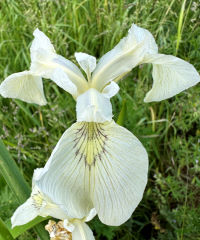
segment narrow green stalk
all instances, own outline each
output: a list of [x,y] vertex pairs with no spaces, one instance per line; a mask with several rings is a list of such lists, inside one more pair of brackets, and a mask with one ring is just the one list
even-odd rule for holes
[[178,25],[177,36],[176,51],[176,55],[177,55],[181,39],[182,35],[183,20],[184,16],[185,8],[186,0],[183,0],[180,12]]
[[126,102],[127,101],[123,100],[122,105],[122,107],[117,120],[117,124],[118,124],[122,126],[124,125],[124,121],[126,114]]
[[[0,142],[0,172],[4,178],[8,185],[16,196],[18,201],[20,204],[24,202],[30,195],[31,190],[27,183],[24,179],[17,166],[15,162],[10,155],[3,143],[1,139]],[[37,233],[40,237],[41,240],[45,240],[48,239],[48,233],[47,233],[42,225],[38,225],[34,227],[34,228]]]
[[14,240],[14,239],[11,234],[9,230],[7,228],[5,224],[1,218],[0,219],[0,240]]

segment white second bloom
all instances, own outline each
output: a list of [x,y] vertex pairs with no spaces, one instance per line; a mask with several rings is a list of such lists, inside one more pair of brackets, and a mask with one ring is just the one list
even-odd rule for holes
[[[86,217],[79,219],[68,216],[68,211],[63,209],[61,205],[59,205],[52,201],[50,197],[46,193],[45,195],[37,185],[36,181],[40,176],[44,169],[40,168],[35,170],[34,172],[32,184],[32,192],[30,198],[23,204],[17,208],[13,215],[11,219],[12,227],[23,225],[29,222],[38,216],[46,217],[49,216],[62,220],[63,226],[62,226],[66,231],[60,233],[60,229],[56,229],[55,227],[51,226],[52,227],[51,231],[47,226],[47,230],[49,230],[51,239],[67,239],[67,236],[71,240],[95,240],[92,232],[88,225],[85,223],[93,219],[96,214],[96,209],[91,209]],[[66,238],[61,238],[64,237]]]

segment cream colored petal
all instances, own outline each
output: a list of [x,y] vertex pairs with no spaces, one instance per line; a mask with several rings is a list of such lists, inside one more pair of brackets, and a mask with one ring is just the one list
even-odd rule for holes
[[85,218],[85,222],[88,222],[92,220],[97,214],[96,209],[94,208],[90,210],[89,215]]
[[[47,205],[43,208],[40,210],[38,215],[42,216],[43,217],[52,216],[50,217],[56,218],[62,220],[66,219],[68,217],[66,212],[62,209],[59,207],[60,206],[51,202],[47,202]],[[48,201],[47,198],[46,201]]]
[[43,216],[41,217],[51,216],[55,218],[63,220],[69,217],[67,215],[66,213],[59,205],[52,201],[50,197],[47,195],[45,195],[37,185],[37,182],[43,174],[44,172],[44,168],[38,168],[40,169],[35,169],[34,172],[32,182],[32,191],[31,195],[32,201],[32,205],[37,209],[38,213],[38,215]]
[[90,89],[78,97],[77,100],[76,106],[77,120],[79,122],[85,121],[86,122],[100,122],[111,121],[112,119],[112,105],[111,105],[109,97],[107,97],[106,93],[105,95],[97,91],[96,89],[90,88]]
[[32,43],[31,48],[31,57],[32,61],[34,61],[38,58],[37,57],[38,50],[42,49],[47,51],[48,53],[53,55],[55,52],[55,50],[48,37],[42,32],[37,28],[33,33],[34,37],[35,37]]
[[72,233],[72,239],[75,240],[95,240],[93,233],[87,224],[78,220],[77,219],[74,223],[75,228],[73,232]]
[[17,208],[13,215],[11,219],[12,227],[13,229],[16,226],[23,225],[29,222],[35,218],[38,214],[37,210],[33,205],[32,199],[30,197],[26,202]]
[[107,125],[103,133],[106,137],[102,154],[96,161],[94,171],[95,180],[92,184],[91,189],[93,189],[92,197],[95,208],[101,221],[108,225],[120,225],[129,219],[131,215],[142,199],[144,190],[147,182],[148,162],[148,157],[145,149],[136,137],[130,132],[124,128],[117,125],[116,123],[112,122]]
[[118,84],[112,81],[111,80],[110,84],[109,84],[104,88],[102,92],[104,95],[105,96],[109,98],[111,98],[118,93],[119,89],[119,88]]
[[[76,65],[72,62],[59,55],[56,54],[52,44],[46,35],[37,29],[33,32],[35,37],[31,46],[31,71],[32,71],[36,74],[41,76],[45,78],[48,78],[56,82],[58,81],[54,80],[55,69],[58,69],[65,72],[72,83],[76,85],[79,91],[81,92],[87,89],[87,82],[81,72]],[[63,85],[60,86],[65,89],[65,83],[63,87]]]
[[34,186],[36,181],[40,179],[40,178],[43,174],[45,170],[43,169],[45,168],[38,168],[34,170],[32,181],[32,186]]
[[169,55],[159,54],[154,55],[149,55],[144,59],[144,63],[153,63],[153,84],[152,88],[146,95],[144,101],[146,102],[157,101],[161,101],[169,98],[195,85],[200,81],[200,77],[194,66],[187,62],[179,58]]
[[62,209],[59,205],[54,202],[45,194],[39,189],[37,185],[36,184],[33,188],[31,195],[32,203],[33,207],[34,206],[37,211],[37,215],[44,217],[50,216],[61,220],[68,218],[67,213],[67,212]]
[[150,54],[157,53],[157,46],[153,37],[151,33],[147,30],[139,27],[134,24],[129,30],[128,35],[119,42],[112,50],[107,53],[100,59],[94,72],[92,76],[92,87],[96,88],[97,90],[101,91],[109,81],[113,80],[121,75],[130,71],[137,65],[138,65],[143,58],[145,54]]
[[93,205],[89,197],[89,188],[88,179],[84,177],[89,170],[84,160],[85,156],[81,151],[84,151],[80,148],[84,148],[85,142],[81,147],[81,143],[79,143],[79,136],[78,132],[84,130],[85,126],[82,124],[76,123],[71,126],[68,130],[66,130],[53,151],[50,158],[45,166],[43,174],[36,182],[40,189],[47,195],[63,209],[65,210],[69,218],[77,218],[81,219],[88,215],[90,211],[93,207]]
[[49,196],[45,195],[37,185],[37,181],[41,176],[44,172],[42,168],[35,170],[33,175],[32,186],[32,192],[30,198],[23,204],[17,208],[11,219],[12,224],[12,228],[18,225],[23,225],[29,222],[38,216],[46,217],[49,216],[59,219],[63,220],[68,218],[67,214],[66,213],[61,207],[50,199]]
[[113,122],[95,123],[78,122],[74,124],[63,134],[46,165],[46,171],[38,181],[39,187],[55,201],[68,211],[68,216],[72,218],[83,218],[89,214],[91,208],[95,208],[100,219],[104,223],[110,225],[119,225],[127,221],[141,200],[147,182],[148,160],[147,154],[143,146],[135,136],[124,128],[119,126]]
[[[67,212],[63,210],[59,204],[57,204],[51,200],[48,196],[43,193],[42,192],[37,186],[35,186],[31,195],[32,201],[34,206],[37,210],[38,211],[38,215],[44,217],[50,216],[61,220],[68,218]],[[37,188],[37,192],[36,190]]]
[[93,56],[89,55],[85,53],[80,52],[76,52],[75,55],[75,57],[77,61],[81,67],[85,72],[88,75],[86,76],[90,76],[91,74],[94,70],[96,66],[96,58]]
[[41,77],[33,75],[30,71],[25,71],[23,72],[15,73],[9,76],[1,83],[0,88],[0,93],[3,97],[19,99],[29,103],[35,103],[40,105],[44,105],[47,103],[44,94],[43,90],[43,86]]
[[51,77],[54,82],[60,87],[62,88],[76,98],[78,95],[78,93],[76,85],[71,81],[70,80],[67,74],[63,71],[58,68],[54,70]]
[[69,232],[73,232],[75,227],[73,223],[72,225],[71,221],[70,223],[68,219],[65,219],[63,223],[64,228],[68,230]]

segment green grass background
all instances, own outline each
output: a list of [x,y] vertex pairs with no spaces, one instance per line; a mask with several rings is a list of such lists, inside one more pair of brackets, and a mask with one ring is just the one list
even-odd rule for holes
[[[117,239],[126,240],[133,239],[137,240],[150,239],[171,240],[176,239],[195,240],[200,239],[200,109],[200,84],[170,99],[157,103],[151,103],[147,104],[143,102],[145,94],[152,86],[151,65],[145,65],[135,68],[120,84],[120,92],[112,99],[114,118],[116,120],[120,112],[124,100],[127,109],[124,121],[124,126],[136,135],[144,145],[148,152],[149,158],[149,178],[144,197],[142,201],[130,219],[120,227],[111,227],[103,225],[96,217],[90,224],[97,239]],[[98,58],[114,47],[125,34],[133,22],[151,31],[155,38],[161,53],[176,55],[181,58],[192,63],[200,72],[200,1],[164,0],[143,0],[139,1],[117,0],[40,0],[0,0],[0,82],[10,74],[28,69],[30,65],[30,55],[29,48],[33,38],[32,33],[36,27],[43,31],[50,38],[58,53],[75,62],[74,51],[81,51],[94,55]],[[35,168],[44,166],[52,150],[64,131],[76,120],[75,109],[75,103],[70,95],[55,85],[52,81],[44,80],[45,94],[48,101],[48,105],[41,107],[15,100],[0,98],[0,136],[18,165],[26,180],[30,183]],[[0,175],[0,217],[4,220],[9,219],[18,205],[14,196]],[[21,240],[30,240],[38,238],[32,230],[17,238]],[[181,8],[185,2],[182,20],[180,16]]]

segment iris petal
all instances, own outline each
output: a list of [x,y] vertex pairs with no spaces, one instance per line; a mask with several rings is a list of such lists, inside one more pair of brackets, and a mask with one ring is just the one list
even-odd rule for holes
[[96,66],[96,58],[93,56],[89,55],[85,53],[80,52],[76,52],[75,55],[77,61],[83,70],[84,70],[88,77],[90,77],[90,75],[94,70]]
[[74,222],[75,228],[73,232],[72,233],[72,239],[75,240],[95,240],[93,233],[87,224],[83,222],[77,220],[77,221]]
[[29,71],[23,71],[25,72],[21,72],[13,74],[8,77],[1,83],[0,88],[0,93],[3,97],[19,99],[29,103],[35,103],[40,105],[44,105],[47,103],[44,94],[43,90],[43,86],[41,77],[33,75],[33,73]]
[[57,84],[65,90],[68,91],[68,85],[66,88],[67,82],[68,84],[70,80],[71,81],[70,85],[75,84],[80,92],[82,92],[87,89],[87,82],[79,69],[74,63],[55,53],[55,50],[48,37],[42,32],[38,29],[37,28],[34,32],[35,37],[32,43],[31,48],[31,71],[38,75],[42,76],[42,77],[51,79],[57,83],[57,77],[55,80],[55,70],[60,70],[58,71],[63,72],[67,75],[66,79],[66,82],[62,81]]
[[89,90],[82,94],[77,98],[76,110],[77,114],[77,121],[80,122],[84,121],[89,122],[100,122],[111,121],[112,119],[112,106],[110,101],[109,94],[103,94],[97,91],[96,89],[90,88]]
[[130,132],[124,128],[119,126],[113,121],[104,123],[94,123],[78,122],[72,125],[62,136],[52,154],[45,167],[46,171],[40,178],[37,183],[41,189],[55,201],[60,203],[68,212],[69,216],[73,216],[76,218],[81,218],[88,215],[91,208],[95,208],[100,219],[104,223],[110,225],[119,225],[126,221],[131,215],[141,200],[147,182],[148,160],[146,151],[137,138]]
[[200,77],[193,65],[179,58],[170,55],[158,54],[153,55],[145,56],[144,63],[153,63],[153,84],[152,88],[146,95],[144,101],[146,102],[157,101],[161,101],[170,98],[184,90],[195,85],[200,81]]
[[92,78],[92,87],[93,87],[100,91],[103,89],[108,82],[117,78],[121,75],[130,71],[136,66],[137,66],[146,54],[150,54],[157,53],[158,49],[154,39],[151,33],[147,30],[139,27],[133,24],[129,30],[128,35],[121,40],[113,49],[101,57],[93,73]]
[[13,215],[11,219],[12,227],[18,226],[19,225],[23,225],[29,222],[35,218],[38,214],[37,210],[34,206],[33,203],[32,198],[29,198],[25,203],[18,207],[14,214]]

